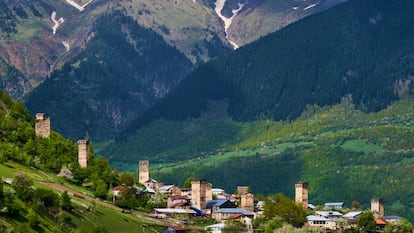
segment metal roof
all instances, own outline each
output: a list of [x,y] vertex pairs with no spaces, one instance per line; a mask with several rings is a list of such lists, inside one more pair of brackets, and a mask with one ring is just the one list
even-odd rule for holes
[[211,200],[206,203],[206,208],[217,207],[219,207],[229,201],[225,199],[219,199],[217,200]]
[[343,216],[343,214],[337,211],[315,211],[315,215],[316,214],[320,216],[327,217],[331,216],[334,217],[338,217]]
[[343,206],[344,204],[344,202],[327,202],[329,203],[325,203],[324,206]]
[[154,210],[159,213],[172,214],[195,214],[196,212],[194,210],[190,209],[183,209],[167,208],[155,208]]
[[244,210],[240,208],[223,208],[219,209],[216,213],[233,214],[237,214],[239,213],[245,215],[254,215],[254,213],[253,212],[249,212]]
[[363,212],[361,211],[353,211],[348,213],[342,216],[345,218],[354,218],[361,214]]
[[176,185],[165,185],[161,187],[160,186],[159,190],[168,190]]
[[334,221],[334,220],[319,216],[311,215],[310,215],[306,217],[307,219],[307,221]]

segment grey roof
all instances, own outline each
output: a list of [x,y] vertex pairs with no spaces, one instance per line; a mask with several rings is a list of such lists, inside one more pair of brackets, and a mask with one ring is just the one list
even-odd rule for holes
[[222,208],[220,209],[215,213],[235,214],[240,214],[247,215],[251,216],[255,214],[253,212],[249,212],[244,210],[240,208]]
[[361,211],[353,211],[348,213],[342,216],[345,218],[355,218],[363,212]]
[[327,206],[343,206],[344,204],[344,202],[329,202],[324,204],[325,208]]
[[339,217],[343,216],[343,214],[337,211],[315,211],[315,214],[320,216],[327,217]]
[[334,220],[330,219],[324,217],[312,215],[308,215],[310,216],[307,216],[307,221],[332,221]]
[[389,215],[391,216],[384,216],[383,218],[386,220],[397,219],[401,219],[401,217],[393,215]]
[[159,190],[168,190],[176,185],[165,185],[161,187],[160,186]]
[[316,206],[312,204],[308,204],[308,208],[313,209],[317,208],[316,207]]
[[265,204],[265,202],[263,201],[258,201],[256,205],[257,206],[264,206]]

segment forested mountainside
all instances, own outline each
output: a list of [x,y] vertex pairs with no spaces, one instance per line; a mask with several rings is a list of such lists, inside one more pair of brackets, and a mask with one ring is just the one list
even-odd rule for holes
[[414,69],[413,62],[413,46],[414,31],[412,27],[414,16],[410,12],[414,6],[409,0],[396,3],[385,1],[360,1],[356,0],[336,6],[330,10],[306,18],[240,49],[224,58],[217,59],[200,67],[183,80],[178,87],[136,121],[129,129],[124,132],[123,137],[130,135],[138,128],[156,119],[182,120],[199,116],[206,111],[211,101],[225,100],[229,116],[234,120],[249,121],[260,119],[294,119],[300,115],[308,104],[315,104],[322,106],[338,103],[343,96],[350,96],[358,107],[365,111],[378,111],[402,96],[411,93]]
[[112,135],[125,126],[129,119],[137,117],[140,113],[166,94],[173,87],[191,70],[192,64],[186,57],[177,50],[167,45],[160,36],[152,31],[141,27],[131,18],[117,11],[115,11],[106,15],[96,22],[94,35],[86,49],[59,70],[54,72],[46,81],[27,96],[26,104],[32,112],[45,112],[50,113],[54,127],[60,132],[71,136],[80,137],[87,132],[93,133],[94,138],[102,138]]

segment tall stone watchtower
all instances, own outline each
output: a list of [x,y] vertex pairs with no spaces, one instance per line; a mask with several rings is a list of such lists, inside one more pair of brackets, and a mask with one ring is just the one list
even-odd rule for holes
[[149,172],[149,161],[147,160],[143,160],[139,161],[139,167],[138,172],[139,182],[140,184],[144,184],[146,182],[150,179]]
[[371,200],[371,210],[375,218],[379,218],[384,216],[384,207],[383,200],[379,198],[374,198],[372,199]]
[[35,128],[35,132],[36,136],[38,136],[48,138],[50,135],[51,127],[50,118],[47,114],[43,113],[37,113],[36,116]]
[[300,182],[299,182],[295,184],[295,202],[301,204],[302,204],[304,210],[306,211],[308,207],[308,183]]
[[206,203],[211,200],[212,200],[212,185],[202,178],[201,180],[192,180],[191,183],[191,204],[195,207],[201,210],[206,208]]
[[244,210],[252,212],[254,211],[254,195],[251,193],[245,193],[241,195],[241,208]]
[[86,168],[88,164],[89,155],[88,148],[88,144],[89,144],[88,140],[78,140],[77,145],[78,143],[78,162],[81,168]]

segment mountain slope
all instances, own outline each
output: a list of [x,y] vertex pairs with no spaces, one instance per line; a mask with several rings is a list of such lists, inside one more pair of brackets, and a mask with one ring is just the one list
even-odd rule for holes
[[223,10],[223,13],[229,17],[233,16],[232,11],[240,7],[242,2],[245,4],[237,15],[235,15],[228,30],[228,37],[237,44],[242,45],[252,42],[263,36],[280,29],[300,19],[325,10],[337,4],[345,2],[347,0],[314,0],[310,1],[290,0],[253,0],[247,1],[231,0],[227,0]]
[[80,137],[87,132],[93,133],[93,138],[107,138],[125,125],[129,119],[135,118],[157,100],[165,95],[192,68],[191,62],[177,50],[167,45],[158,35],[153,32],[138,26],[133,19],[116,11],[103,17],[96,23],[95,32],[86,49],[69,63],[64,65],[61,70],[52,73],[51,77],[27,96],[26,104],[32,112],[48,112],[52,117],[52,121],[57,130],[65,134]]
[[181,120],[197,116],[206,111],[209,101],[228,100],[228,112],[232,119],[247,121],[263,118],[278,119],[294,119],[305,109],[306,104],[317,104],[321,106],[338,103],[343,96],[351,96],[357,106],[367,111],[378,111],[411,90],[412,77],[414,73],[413,58],[413,46],[414,31],[411,26],[414,19],[410,12],[414,6],[407,1],[393,3],[381,1],[351,1],[293,24],[254,43],[242,48],[222,59],[217,59],[201,67],[188,76],[179,86],[158,104],[143,115],[122,137],[125,137],[141,126],[158,118]]
[[[225,25],[222,19],[229,17],[227,13],[243,2],[227,1],[202,1],[182,0],[178,1],[122,0],[115,3],[109,0],[77,1],[60,0],[56,1],[49,0],[29,1],[25,0],[15,1],[8,0],[0,3],[0,12],[3,16],[0,22],[0,57],[5,63],[0,67],[2,76],[8,78],[2,80],[1,87],[18,100],[33,89],[43,85],[42,82],[49,77],[55,77],[58,72],[60,77],[73,76],[83,52],[96,45],[90,44],[96,32],[96,22],[103,15],[117,11],[137,22],[134,27],[144,27],[161,36],[165,43],[181,52],[196,66],[211,59],[228,53],[231,49],[229,30],[225,31]],[[55,88],[60,87],[69,90],[58,94],[59,98],[55,101],[51,95],[49,80],[45,82],[46,87],[40,88],[26,98],[31,110],[36,111],[48,112],[54,117],[57,129],[69,137],[76,137],[85,132],[87,127],[92,137],[98,139],[107,139],[124,128],[124,126],[141,114],[143,110],[150,106],[174,86],[188,70],[188,62],[178,58],[177,68],[171,76],[168,72],[160,73],[155,69],[153,74],[145,70],[145,79],[137,82],[143,82],[145,87],[153,86],[160,93],[144,94],[142,88],[131,84],[117,86],[116,81],[110,81],[118,88],[119,92],[137,95],[126,102],[119,99],[116,93],[112,101],[108,95],[105,100],[99,100],[95,92],[106,92],[104,84],[100,85],[101,80],[94,73],[84,74],[89,83],[97,83],[96,90],[89,92],[70,91],[76,87],[66,87],[65,78],[55,79]],[[277,17],[277,21],[286,24],[315,12],[322,3],[303,13],[287,17],[284,12],[289,11],[292,3],[272,4],[271,10],[262,15],[260,10],[254,15],[262,19]],[[239,46],[280,27],[263,20],[264,24],[271,26],[259,31],[249,30],[240,33],[244,35],[253,34],[251,39],[247,39]],[[115,70],[102,69],[99,74],[115,80],[127,76],[124,71],[134,69],[133,66]],[[271,2],[259,1],[245,4],[240,14],[248,9],[256,13],[256,9],[271,7]],[[133,41],[129,34],[119,33],[117,40]],[[122,67],[117,60],[107,59],[106,64],[113,67]],[[105,51],[122,57],[119,47]],[[83,120],[83,126],[77,129],[78,116]],[[223,2],[223,10],[216,9],[219,2]],[[247,17],[238,17],[238,21],[251,20]],[[90,99],[89,103],[83,105],[81,100]],[[260,21],[253,26],[262,28]],[[150,61],[154,67],[158,60]],[[321,2],[337,2],[332,0],[326,0]],[[91,116],[84,118],[82,114]],[[151,79],[155,83],[148,83]],[[137,46],[146,46],[138,43]],[[224,18],[220,18],[221,13]]]

